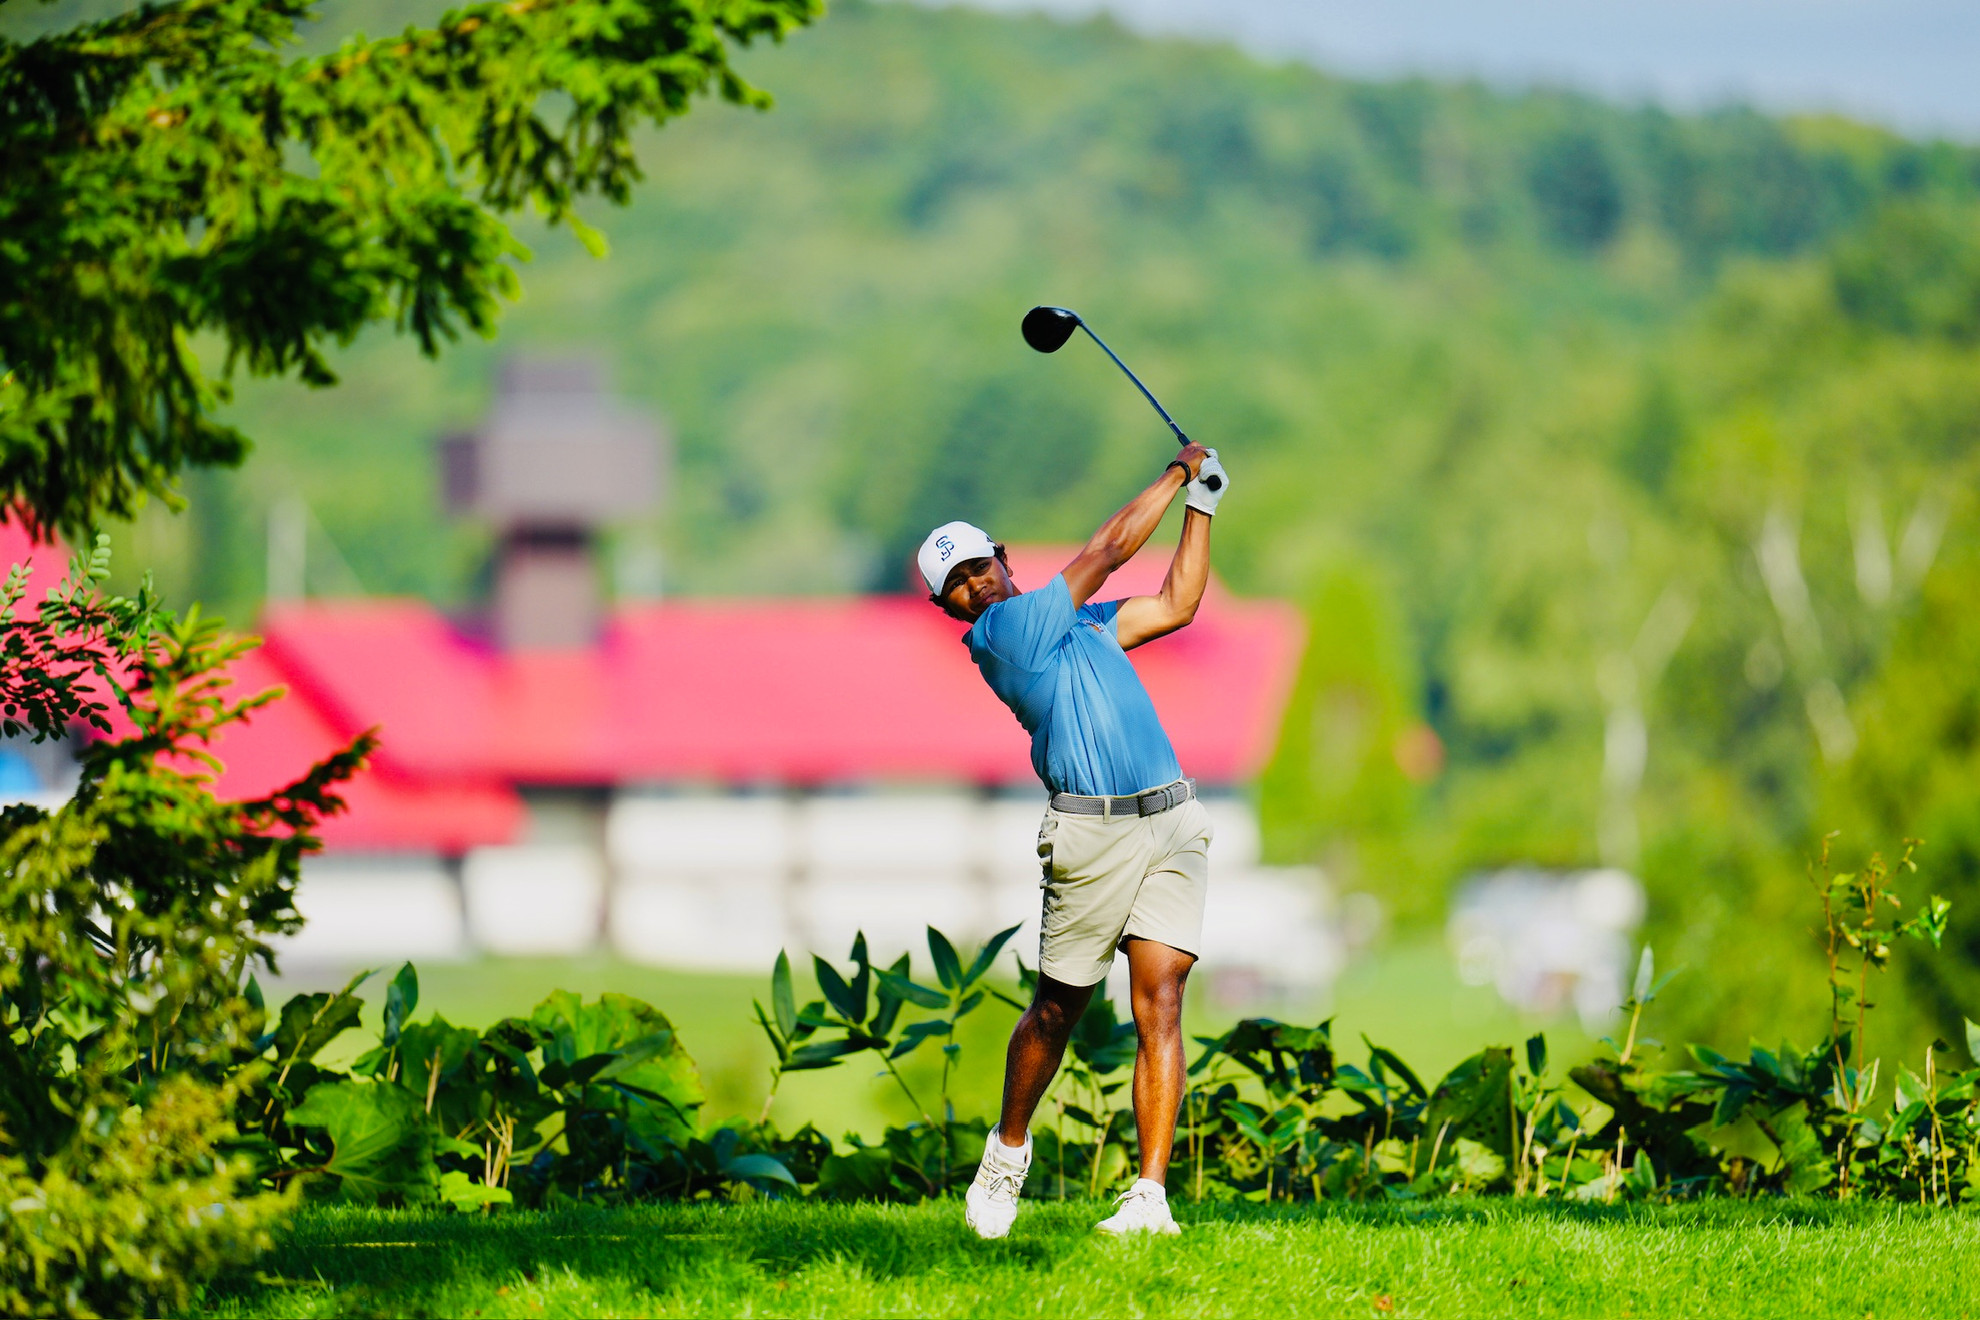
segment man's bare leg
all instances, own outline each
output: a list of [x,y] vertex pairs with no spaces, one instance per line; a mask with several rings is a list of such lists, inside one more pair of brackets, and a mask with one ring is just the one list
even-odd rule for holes
[[1041,973],[1032,1003],[1021,1016],[1009,1042],[1000,1124],[986,1141],[982,1160],[965,1196],[965,1222],[980,1238],[1004,1238],[1015,1222],[1019,1197],[1031,1159],[1029,1124],[1038,1103],[1056,1071],[1073,1030],[1093,994],[1094,986],[1070,986]]
[[1022,1148],[1027,1138],[1030,1119],[1059,1066],[1071,1034],[1097,986],[1071,986],[1041,973],[1032,1003],[1017,1022],[1009,1042],[999,1129],[1002,1145]]
[[1150,940],[1131,937],[1127,944],[1132,1008],[1138,1039],[1132,1091],[1140,1148],[1140,1178],[1164,1184],[1178,1117],[1187,1082],[1181,1014],[1185,983],[1196,956]]

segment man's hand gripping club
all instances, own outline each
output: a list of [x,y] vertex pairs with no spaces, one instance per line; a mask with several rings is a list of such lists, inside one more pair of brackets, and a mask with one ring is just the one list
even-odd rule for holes
[[1185,486],[1187,506],[1208,515],[1214,515],[1216,508],[1228,486],[1228,477],[1215,449],[1207,449],[1196,476]]
[[[1210,517],[1230,482],[1214,451],[1193,443],[1185,446],[1158,479],[1103,523],[1063,572],[1075,607],[1096,595],[1108,577],[1142,548],[1179,492],[1188,491],[1182,534],[1160,594],[1124,599],[1116,619],[1116,634],[1120,645],[1127,650],[1185,626],[1193,619],[1208,578]],[[1223,479],[1214,491],[1201,479],[1207,470]]]

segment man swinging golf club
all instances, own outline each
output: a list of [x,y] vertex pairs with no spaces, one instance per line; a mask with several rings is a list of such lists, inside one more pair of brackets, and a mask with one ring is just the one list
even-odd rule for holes
[[[1064,1053],[1071,1032],[1119,951],[1127,954],[1138,1043],[1132,1093],[1140,1150],[1140,1176],[1099,1229],[1112,1234],[1180,1232],[1167,1206],[1164,1183],[1186,1076],[1180,1017],[1185,982],[1200,946],[1212,829],[1126,651],[1189,624],[1201,600],[1208,573],[1211,516],[1228,484],[1214,451],[1189,443],[1154,483],[1103,523],[1075,558],[1047,584],[1022,595],[1010,575],[1003,546],[969,523],[951,522],[928,534],[917,561],[935,604],[972,625],[963,639],[987,682],[1030,734],[1033,766],[1052,795],[1038,838],[1044,889],[1037,992],[1010,1036],[1000,1118],[966,1198],[966,1222],[985,1239],[1008,1234],[1031,1157],[1030,1120]],[[1109,576],[1140,551],[1179,491],[1187,494],[1181,538],[1159,594],[1093,603]]]

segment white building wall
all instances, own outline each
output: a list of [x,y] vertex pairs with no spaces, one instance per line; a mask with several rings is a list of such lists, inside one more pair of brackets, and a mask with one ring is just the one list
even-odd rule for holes
[[901,949],[926,949],[925,928],[931,924],[960,939],[982,930],[986,897],[978,870],[979,803],[960,791],[809,796],[798,810],[799,880],[794,887],[792,911],[798,933],[812,950],[841,957],[862,929],[872,953],[890,959]]
[[795,808],[788,798],[777,795],[663,794],[634,792],[617,795],[607,813],[606,857],[614,877],[609,935],[615,950],[636,961],[701,970],[764,970],[773,963],[779,949],[794,945],[788,892],[797,858]]
[[306,922],[299,934],[276,942],[277,956],[289,963],[345,964],[407,959],[434,961],[461,958],[470,951],[459,887],[439,855],[414,855],[375,857],[343,855],[313,856],[304,861],[296,903]]
[[605,862],[595,847],[580,843],[539,843],[476,848],[467,853],[461,866],[467,928],[475,945],[485,952],[527,956],[569,955],[588,951],[599,942],[607,884]]
[[[602,848],[568,841],[476,849],[463,860],[457,886],[437,859],[378,861],[311,860],[302,898],[312,923],[296,947],[311,958],[451,957],[469,950],[504,955],[569,955],[604,944],[631,960],[686,969],[764,974],[782,949],[800,961],[811,951],[842,962],[856,933],[864,930],[873,956],[886,962],[907,950],[925,975],[927,925],[971,945],[1012,924],[1022,927],[1008,947],[1035,966],[1041,896],[1037,835],[1044,808],[1043,793],[987,796],[963,790],[804,794],[645,791],[617,793],[605,811]],[[1256,813],[1242,797],[1206,797],[1214,828],[1202,971],[1225,998],[1305,997],[1330,985],[1345,959],[1329,891],[1317,869],[1262,867]],[[1125,995],[1125,960],[1118,961],[1116,995]]]

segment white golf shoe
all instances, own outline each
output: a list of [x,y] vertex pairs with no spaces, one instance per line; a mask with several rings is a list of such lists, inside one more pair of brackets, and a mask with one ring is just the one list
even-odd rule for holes
[[1115,1213],[1095,1226],[1097,1231],[1114,1236],[1121,1236],[1138,1233],[1152,1233],[1167,1236],[1179,1235],[1181,1230],[1172,1217],[1163,1185],[1146,1179],[1139,1179],[1117,1198]]
[[1003,1145],[997,1128],[993,1128],[986,1139],[985,1151],[978,1170],[965,1198],[965,1219],[969,1227],[984,1239],[998,1239],[1007,1235],[1017,1214],[1018,1202],[1032,1156],[1032,1143],[1028,1135],[1023,1147],[1014,1149]]

